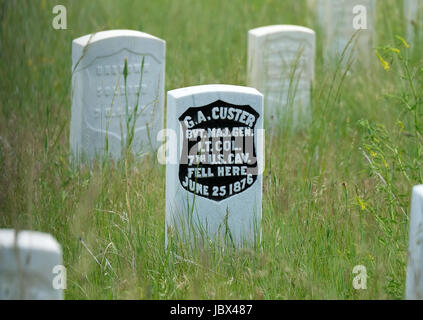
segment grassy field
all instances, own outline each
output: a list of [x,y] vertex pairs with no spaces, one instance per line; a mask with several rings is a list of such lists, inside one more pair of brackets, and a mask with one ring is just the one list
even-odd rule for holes
[[[166,90],[193,85],[216,83],[246,85],[247,30],[270,24],[295,24],[318,28],[306,8],[306,1],[236,0],[75,1],[61,1],[68,9],[68,30],[54,30],[52,8],[58,1],[0,0],[0,227],[38,230],[53,234],[63,246],[65,265],[68,271],[67,299],[245,299],[400,299],[404,297],[408,239],[409,200],[412,186],[422,182],[422,157],[421,78],[423,69],[418,54],[423,48],[416,43],[410,48],[395,35],[405,36],[401,0],[383,0],[377,14],[377,40],[380,59],[374,53],[370,67],[357,69],[347,74],[334,64],[324,65],[319,44],[313,95],[313,123],[300,133],[282,129],[274,140],[267,139],[263,197],[262,248],[239,250],[208,248],[191,253],[180,249],[178,258],[164,250],[164,167],[157,163],[155,155],[138,164],[127,158],[119,164],[76,170],[69,166],[70,87],[71,81],[71,40],[80,36],[105,29],[136,29],[158,36],[167,41]],[[365,265],[368,275],[367,290],[354,290],[352,269],[357,265]]]

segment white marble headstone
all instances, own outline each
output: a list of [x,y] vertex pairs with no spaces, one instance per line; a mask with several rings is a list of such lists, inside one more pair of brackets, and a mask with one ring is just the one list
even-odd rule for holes
[[[156,149],[156,133],[163,128],[165,65],[165,41],[145,33],[129,30],[111,30],[84,36],[74,40],[72,44],[72,113],[70,133],[70,141],[72,158],[78,160],[82,157],[89,159],[98,156],[102,156],[107,153],[117,160],[121,155],[122,150],[128,141],[127,137],[133,135],[132,151],[137,157]],[[127,60],[128,74],[126,87],[124,79],[124,72],[125,59]]]
[[411,203],[411,212],[410,223],[409,240],[408,265],[406,283],[406,299],[413,300],[423,300],[423,185],[418,185],[413,188]]
[[266,128],[280,126],[282,119],[287,117],[295,124],[311,119],[311,88],[314,77],[315,55],[315,32],[308,28],[290,25],[273,25],[250,30],[248,34],[248,85],[257,89],[264,94],[264,105],[267,123]]
[[60,245],[51,235],[43,233],[30,231],[24,231],[18,232],[15,240],[15,230],[11,229],[0,229],[0,300],[20,300],[24,299],[37,300],[58,300],[63,299],[63,289],[54,289],[53,280],[56,275],[54,267],[62,265],[62,251]]
[[176,160],[166,164],[166,246],[168,243],[169,231],[183,242],[202,239],[204,241],[225,240],[227,244],[239,247],[252,245],[255,241],[259,242],[262,204],[262,182],[264,134],[262,130],[263,126],[263,95],[253,88],[225,85],[203,85],[169,91],[167,98],[167,129],[175,132],[176,141],[168,141],[167,154],[177,154]]
[[[375,22],[376,6],[376,0],[320,0],[318,5],[323,7],[319,16],[321,20],[319,23],[323,28],[324,37],[323,52],[326,63],[331,63],[336,64],[339,60],[348,43],[356,32],[360,30],[352,44],[349,48],[352,50],[353,57],[357,59],[360,64],[368,65],[370,57],[374,55]],[[365,13],[364,17],[366,17],[365,22],[361,19],[363,11]],[[351,52],[347,50],[347,55]]]
[[416,40],[417,41],[420,36],[421,38],[421,33],[422,33],[421,29],[423,25],[423,0],[403,0],[404,12],[406,23],[406,39],[412,46]]

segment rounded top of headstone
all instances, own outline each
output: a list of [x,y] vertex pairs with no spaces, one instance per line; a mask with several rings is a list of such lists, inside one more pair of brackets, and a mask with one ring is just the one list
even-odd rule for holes
[[415,193],[419,195],[421,197],[423,197],[423,185],[417,185],[413,187],[413,193]]
[[108,30],[86,35],[73,40],[74,43],[78,45],[83,46],[87,45],[87,43],[93,44],[93,43],[109,39],[126,37],[141,38],[152,39],[164,42],[166,41],[146,33],[134,30],[120,29],[115,30]]
[[[40,232],[32,231],[19,231],[17,235],[17,245],[19,249],[23,250],[34,251],[34,250],[56,252],[61,252],[61,247],[59,243],[49,234]],[[15,246],[15,229],[0,229],[0,247],[10,248]]]
[[256,36],[265,36],[271,34],[281,33],[286,32],[298,32],[307,33],[313,35],[315,34],[314,30],[311,29],[306,27],[294,25],[271,25],[269,26],[265,26],[249,30],[249,34]]
[[203,85],[187,87],[172,90],[167,93],[176,98],[180,98],[180,97],[210,92],[211,93],[219,92],[238,93],[263,96],[257,89],[250,87],[232,85],[216,84],[210,84],[208,85]]

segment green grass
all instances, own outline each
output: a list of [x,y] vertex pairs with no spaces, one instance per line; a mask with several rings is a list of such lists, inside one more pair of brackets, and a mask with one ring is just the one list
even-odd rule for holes
[[[100,1],[61,1],[68,8],[68,31],[55,31],[51,25],[55,1],[2,1],[0,25],[0,226],[37,230],[53,234],[63,246],[65,265],[68,271],[67,299],[186,299],[190,298],[313,299],[402,299],[404,295],[408,240],[408,216],[411,187],[422,182],[421,132],[414,119],[420,120],[421,97],[412,95],[412,91],[421,92],[421,60],[401,43],[394,35],[405,35],[400,0],[384,0],[378,14],[378,42],[379,46],[394,45],[410,57],[411,83],[407,78],[402,62],[393,51],[379,49],[390,68],[386,72],[376,56],[371,57],[372,66],[352,72],[343,80],[342,71],[334,78],[335,66],[323,66],[320,32],[313,99],[313,123],[301,132],[281,129],[277,137],[266,144],[266,167],[263,190],[262,248],[257,250],[210,248],[190,252],[180,249],[177,256],[167,253],[164,247],[165,184],[164,167],[157,163],[155,155],[138,164],[127,159],[116,165],[97,166],[75,170],[69,164],[70,86],[71,82],[71,39],[96,31],[120,28],[142,30],[167,41],[166,90],[209,83],[246,85],[247,30],[271,24],[296,24],[316,28],[303,1],[214,0]],[[354,265],[366,265],[368,275],[367,290],[357,291],[352,286]],[[414,52],[421,52],[422,46],[414,43]],[[363,153],[373,162],[370,166]]]

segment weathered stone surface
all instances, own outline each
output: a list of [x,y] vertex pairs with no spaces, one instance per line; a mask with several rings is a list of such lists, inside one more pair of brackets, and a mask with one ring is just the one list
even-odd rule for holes
[[[81,37],[73,41],[72,52],[72,114],[70,134],[70,141],[72,158],[79,161],[82,157],[90,160],[96,156],[100,157],[106,154],[111,155],[114,159],[118,159],[127,145],[131,145],[134,155],[140,156],[155,149],[157,132],[163,128],[164,98],[165,56],[165,41],[145,33],[129,30],[111,30]],[[125,59],[127,63],[127,83],[125,83],[124,71]]]
[[273,25],[250,30],[248,34],[248,85],[257,88],[264,96],[264,103],[266,118],[266,128],[281,126],[283,119],[291,120],[294,125],[306,122],[311,118],[311,89],[314,77],[315,55],[315,32],[308,28],[290,25]]

